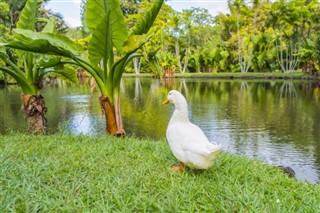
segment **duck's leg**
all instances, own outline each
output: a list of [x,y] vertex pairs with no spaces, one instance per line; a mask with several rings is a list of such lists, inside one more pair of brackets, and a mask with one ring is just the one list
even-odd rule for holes
[[178,169],[181,173],[184,169],[184,164],[181,162],[179,162],[179,165],[174,166],[170,167],[170,170],[173,171],[178,171]]
[[181,173],[184,169],[184,164],[181,162],[180,162],[179,166],[179,170]]

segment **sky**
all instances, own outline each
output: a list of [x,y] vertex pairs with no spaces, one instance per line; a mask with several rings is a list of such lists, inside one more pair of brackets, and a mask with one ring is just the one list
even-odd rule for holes
[[[46,6],[46,9],[50,9],[55,12],[62,14],[66,23],[71,27],[76,27],[81,25],[80,16],[80,8],[81,0],[50,0]],[[170,0],[165,3],[170,5],[173,9],[180,12],[184,9],[189,9],[193,7],[198,7],[207,9],[211,14],[215,16],[219,13],[228,13],[227,0]]]

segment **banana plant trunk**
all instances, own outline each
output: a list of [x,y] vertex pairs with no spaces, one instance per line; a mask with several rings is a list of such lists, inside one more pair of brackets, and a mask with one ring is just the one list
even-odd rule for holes
[[110,100],[107,96],[100,96],[99,100],[101,108],[106,118],[106,131],[109,135],[121,137],[125,135],[125,131],[123,127],[120,109],[120,102],[116,101],[116,104],[112,104]]
[[26,119],[28,123],[28,131],[29,133],[38,134],[46,134],[47,132],[47,120],[45,116],[46,111],[47,113],[47,108],[45,104],[45,101],[42,95],[28,95],[24,94],[23,93],[22,98],[23,103],[21,108]]

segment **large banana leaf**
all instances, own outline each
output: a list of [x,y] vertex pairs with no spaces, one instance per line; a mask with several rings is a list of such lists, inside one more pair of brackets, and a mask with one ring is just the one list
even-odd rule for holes
[[77,64],[81,64],[89,72],[94,76],[99,75],[96,77],[102,78],[102,70],[95,66],[90,64],[90,62],[84,59],[79,56],[82,51],[84,51],[81,45],[75,43],[64,36],[50,33],[33,32],[28,30],[22,30],[16,29],[15,31],[16,33],[15,38],[12,42],[8,43],[0,43],[2,45],[13,48],[37,53],[50,54],[52,55],[63,56],[73,59]]
[[131,33],[131,35],[141,35],[147,33],[153,24],[160,10],[164,0],[156,0],[153,5],[152,7],[145,15],[135,26],[132,30]]
[[75,84],[78,84],[78,79],[76,73],[73,68],[66,66],[57,66],[57,67],[49,69],[47,69],[43,72],[41,73],[40,78],[43,78],[45,75],[50,74],[54,76],[56,76],[60,79],[71,82]]
[[31,52],[48,54],[57,55],[68,57],[72,57],[74,55],[80,55],[81,51],[83,51],[82,47],[68,39],[67,37],[59,35],[48,33],[38,33],[28,30],[15,29],[15,39],[12,41],[4,45],[8,47]]
[[137,53],[135,55],[135,52],[143,46],[151,37],[152,36],[142,35],[133,35],[131,36],[130,36],[127,42],[127,44],[123,49],[123,50],[125,53],[125,55],[121,58],[114,64],[112,68],[113,74],[113,80],[115,83],[115,85],[119,84],[122,75],[125,70],[125,67],[130,60],[131,59],[135,57],[139,57],[141,55]]
[[42,79],[45,75],[50,74],[53,76],[56,76],[61,79],[67,81],[77,84],[78,84],[78,81],[77,74],[75,71],[75,69],[65,65],[66,64],[71,61],[67,61],[67,62],[62,60],[61,57],[52,57],[52,56],[48,58],[44,58],[38,62],[39,68],[40,69],[42,70],[39,76],[39,79]]
[[28,83],[27,79],[23,76],[19,75],[13,70],[9,68],[5,67],[0,67],[0,70],[8,74],[18,83],[25,94],[35,94],[36,92]]
[[142,35],[133,35],[129,36],[129,37],[126,43],[126,46],[123,47],[122,52],[126,54],[130,54],[134,52],[144,45],[151,37],[151,36],[150,36],[146,34]]
[[47,20],[43,20],[46,22],[46,26],[44,28],[41,32],[44,33],[55,33],[56,31],[56,19],[54,15],[53,18],[52,16],[49,20],[45,19]]
[[62,69],[55,69],[54,71],[54,75],[55,75],[59,78],[63,80],[71,82],[75,84],[78,84],[79,83],[76,72],[75,73],[75,69],[67,66],[66,66]]
[[[89,58],[92,64],[96,65],[102,60],[100,59],[104,59],[105,64],[108,60],[113,60],[113,49],[112,42],[111,29],[110,18],[110,14],[109,11],[97,27],[93,34],[88,46]],[[107,73],[107,69],[104,64],[104,68],[106,74]]]
[[9,47],[30,52],[48,54],[60,56],[64,56],[74,60],[73,63],[79,65],[83,67],[95,78],[100,89],[105,92],[105,88],[103,87],[102,76],[102,70],[96,66],[91,65],[89,61],[80,57],[79,55],[83,50],[81,46],[75,43],[67,38],[63,36],[49,33],[45,33],[35,32],[27,30],[21,30],[17,29],[16,31],[15,38],[12,42],[8,43],[0,44]]
[[[34,31],[35,29],[36,18],[38,5],[38,0],[27,0],[25,5],[19,17],[19,19],[17,23],[17,28],[27,30]],[[23,51],[17,51],[18,56],[21,60],[20,61],[24,64],[25,68],[26,78],[30,81],[34,81],[33,74],[33,69],[34,64],[32,63],[33,59],[33,54],[31,53],[27,53]]]
[[158,14],[163,3],[163,0],[156,0],[152,7],[145,15],[136,25],[131,32],[131,36],[128,39],[126,45],[122,51],[126,54],[114,64],[113,69],[114,74],[113,75],[113,80],[116,86],[120,81],[121,77],[125,69],[124,69],[130,59],[134,58],[139,56],[139,54],[134,54],[135,50],[136,51],[144,45],[150,38],[150,36],[142,35],[146,33],[147,33],[153,24]]
[[[109,11],[110,13],[110,20],[109,24],[110,24],[112,38],[112,42],[114,46],[117,50],[121,50],[123,43],[127,40],[128,34],[127,26],[126,26],[123,14],[118,0],[91,0],[87,1],[86,12],[86,22],[91,33],[93,33],[97,30],[104,33],[104,30],[100,28],[106,27],[101,24],[101,22],[105,22],[106,16]],[[106,35],[100,34],[100,40],[106,39]]]
[[43,59],[39,60],[38,65],[40,69],[44,69],[57,66],[61,64],[63,64],[60,57],[51,57],[49,58],[41,58]]
[[5,51],[0,49],[0,59],[1,59],[9,65],[11,67],[0,67],[0,70],[14,78],[21,87],[24,93],[29,94],[34,94],[35,92],[35,90],[29,85],[27,80],[21,71],[18,66],[17,66],[12,62],[10,60]]
[[119,86],[122,75],[125,70],[126,65],[127,65],[130,60],[136,57],[140,57],[141,55],[142,54],[132,52],[134,53],[130,54],[127,54],[115,63],[113,67],[114,75],[113,79],[114,83],[115,86]]
[[22,29],[34,31],[35,27],[36,19],[38,4],[38,0],[27,0],[27,1],[19,17],[19,19],[17,23],[17,27],[18,29]]

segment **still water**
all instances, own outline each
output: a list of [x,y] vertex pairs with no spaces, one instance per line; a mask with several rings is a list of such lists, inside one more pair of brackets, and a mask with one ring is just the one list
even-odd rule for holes
[[[189,111],[192,122],[198,125],[205,133],[211,141],[215,141],[222,144],[225,151],[255,158],[270,164],[289,166],[295,170],[298,179],[312,183],[320,183],[320,85],[316,83],[307,81],[232,81],[196,79],[174,79],[160,80],[145,78],[124,78],[121,85],[121,103],[124,125],[128,134],[151,139],[164,139],[166,128],[173,110],[173,106],[161,104],[170,89],[180,90],[185,95],[189,105]],[[64,131],[73,134],[81,134],[100,135],[105,133],[105,120],[101,115],[98,100],[99,93],[97,90],[91,98],[88,80],[77,86],[69,86],[59,82],[53,86],[48,85],[43,92],[48,109],[47,117],[50,133]],[[17,131],[26,131],[26,123],[20,111],[21,100],[19,87],[14,86],[0,88],[0,132],[5,133],[12,130]]]

